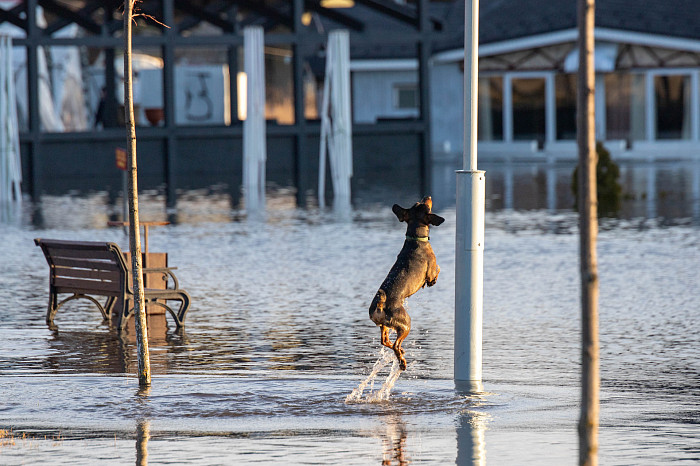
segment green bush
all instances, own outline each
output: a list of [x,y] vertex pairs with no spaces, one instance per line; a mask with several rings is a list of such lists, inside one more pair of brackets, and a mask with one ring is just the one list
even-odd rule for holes
[[[620,176],[620,171],[618,166],[612,159],[609,151],[605,148],[601,142],[596,143],[596,150],[598,157],[596,173],[597,185],[598,209],[598,216],[615,216],[620,210],[622,194],[622,188],[618,181]],[[572,187],[575,200],[574,209],[578,211],[578,164],[573,172]]]

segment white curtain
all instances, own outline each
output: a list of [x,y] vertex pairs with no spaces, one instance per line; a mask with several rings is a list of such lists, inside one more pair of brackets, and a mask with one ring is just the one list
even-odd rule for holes
[[[85,131],[88,127],[87,109],[84,92],[80,52],[79,47],[51,47],[50,52],[53,65],[51,70],[54,89],[54,107],[58,112],[65,131]],[[53,37],[66,38],[77,37],[79,30],[77,24],[72,24],[55,33]]]
[[22,178],[19,145],[19,131],[16,107],[16,95],[12,70],[12,38],[5,36],[0,36],[0,203],[4,203],[21,200],[21,189],[20,185]]
[[264,31],[262,27],[256,26],[244,28],[244,68],[247,78],[247,103],[246,118],[243,124],[243,181],[246,210],[249,215],[264,211],[265,207],[266,136],[265,105]]
[[641,74],[633,74],[630,92],[630,137],[634,140],[642,140],[646,139],[646,120],[645,116],[646,112],[645,92],[645,75]]
[[[64,126],[54,105],[53,95],[45,48],[40,46],[37,50],[39,114],[41,129],[47,132],[64,132]],[[23,47],[17,47],[13,52],[13,68],[8,68],[14,70],[15,88],[17,94],[18,108],[22,116],[23,128],[26,128],[29,111],[27,99],[27,57]],[[0,23],[0,34],[18,38],[26,37],[25,31],[8,22]],[[37,25],[42,28],[47,26],[42,7],[37,7]]]
[[687,140],[692,139],[692,119],[691,112],[692,114],[691,84],[691,80],[690,76],[683,76],[681,84],[681,97],[683,101],[683,113],[681,133],[681,138]]
[[325,187],[326,151],[330,164],[334,195],[334,209],[338,212],[351,212],[351,188],[350,181],[353,174],[352,151],[352,126],[351,115],[349,34],[346,30],[332,31],[329,35],[326,59],[326,74],[324,83],[323,100],[321,111],[321,138],[319,168],[319,186],[318,191],[320,208],[325,206]]
[[479,139],[485,141],[492,141],[494,138],[493,132],[492,109],[490,87],[490,78],[478,78],[478,109]]

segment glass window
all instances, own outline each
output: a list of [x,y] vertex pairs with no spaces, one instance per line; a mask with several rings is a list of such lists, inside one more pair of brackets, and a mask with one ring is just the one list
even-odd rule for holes
[[303,79],[304,111],[304,117],[308,120],[315,120],[319,119],[319,112],[322,105],[322,96],[320,95],[323,91],[323,81],[316,77],[310,64],[307,61],[304,66]]
[[29,128],[29,111],[27,81],[27,62],[26,47],[20,46],[13,46],[12,51],[12,66],[14,85],[16,97],[16,106],[18,122],[20,131],[27,131]]
[[478,139],[486,141],[499,140],[503,140],[503,79],[500,77],[488,77],[486,78],[479,78],[478,83]]
[[690,76],[654,76],[654,83],[656,106],[656,139],[687,139],[691,138],[690,97]]
[[230,96],[230,78],[228,64],[227,49],[223,47],[183,47],[176,50],[176,62],[174,71],[175,91],[175,121],[177,125],[229,125],[231,121]]
[[607,139],[637,140],[646,139],[645,108],[645,79],[644,75],[624,73],[612,73],[605,76],[605,96],[606,130]]
[[631,121],[631,98],[633,93],[632,84],[632,75],[625,73],[612,73],[605,76],[605,91],[606,131],[607,139],[619,139],[628,140],[630,137]]
[[400,110],[409,109],[418,109],[419,105],[418,98],[418,90],[416,84],[394,84],[395,108]]
[[78,47],[56,47],[38,48],[39,80],[39,99],[41,126],[44,131],[51,132],[64,132],[86,131],[88,127],[89,115],[85,93],[80,51]]
[[293,125],[295,119],[294,108],[293,59],[291,47],[288,46],[281,47],[265,47],[265,51],[266,107],[266,120],[275,120],[278,124],[287,125]]
[[545,136],[545,82],[544,78],[518,78],[512,80],[513,110],[513,136],[514,140],[544,140]]
[[556,139],[561,140],[569,140],[576,139],[577,128],[576,127],[576,113],[577,81],[575,73],[565,75],[556,75],[555,80],[556,112]]
[[[88,130],[115,127],[119,124],[124,125],[124,110],[123,106],[124,86],[122,77],[123,71],[123,60],[122,55],[118,55],[115,49],[106,49],[88,48],[85,57],[86,65],[83,66],[84,94],[88,124]],[[112,77],[110,85],[108,75]]]

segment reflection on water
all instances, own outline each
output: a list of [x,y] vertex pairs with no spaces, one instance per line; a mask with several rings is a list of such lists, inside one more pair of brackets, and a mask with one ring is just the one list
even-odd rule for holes
[[[648,220],[664,224],[692,223],[700,225],[700,161],[646,163],[636,162],[620,162],[620,181],[623,193],[621,208],[615,218],[622,220]],[[574,202],[571,184],[575,164],[571,162],[515,162],[481,163],[479,168],[486,171],[486,212],[497,213],[503,211],[540,211],[552,214],[571,212]],[[76,193],[71,196],[44,195],[38,202],[6,205],[0,210],[0,224],[31,225],[39,229],[66,228],[70,229],[103,228],[109,220],[121,220],[123,209],[122,196],[113,192],[97,192]],[[210,188],[179,192],[176,209],[166,209],[166,197],[161,191],[151,190],[139,194],[140,217],[153,221],[169,221],[174,224],[194,224],[204,222],[238,222],[246,218],[245,211],[240,209],[239,199],[231,194],[227,188],[215,185]],[[433,163],[433,197],[435,205],[442,208],[455,207],[456,171],[460,166],[458,162],[441,160]],[[411,203],[423,194],[406,190],[389,194],[378,186],[353,194],[355,209],[377,209],[383,206],[376,199],[388,199],[384,204]],[[266,211],[258,220],[264,222],[276,222],[294,212],[295,196],[293,189],[282,187],[268,189]],[[352,217],[343,211],[328,215],[336,220],[350,221]],[[307,212],[308,221],[319,221]]]
[[[0,463],[88,464],[98,459],[114,463],[186,461],[198,464],[292,463],[357,464],[565,464],[575,462],[579,391],[577,217],[567,206],[569,166],[485,167],[491,184],[485,258],[484,388],[456,392],[452,377],[455,205],[433,196],[436,208],[447,220],[430,238],[442,269],[439,284],[407,300],[414,327],[404,346],[411,363],[386,396],[374,403],[345,401],[357,386],[368,379],[362,398],[378,391],[394,359],[387,360],[374,388],[369,380],[377,359],[378,333],[367,317],[369,303],[404,239],[404,230],[386,205],[360,204],[348,219],[338,219],[330,213],[292,208],[293,196],[281,191],[268,197],[267,219],[251,222],[231,208],[226,193],[184,194],[176,212],[167,212],[157,192],[143,195],[143,212],[156,221],[171,215],[180,222],[151,231],[150,250],[168,252],[181,284],[193,297],[184,333],[177,333],[165,316],[150,316],[149,331],[153,384],[150,393],[138,393],[133,330],[119,337],[90,303],[70,302],[58,311],[56,331],[45,326],[49,271],[33,237],[112,241],[127,246],[123,230],[105,227],[115,202],[100,194],[72,197],[46,197],[38,207],[26,202],[19,216],[0,225],[0,428],[33,437],[32,444],[0,445]],[[693,166],[627,167],[625,187],[636,186],[619,219],[605,219],[599,239],[601,346],[601,464],[664,464],[697,459],[700,452],[696,446],[700,320],[696,318],[700,230],[697,226],[698,195]],[[395,202],[405,204],[417,200],[399,195]],[[654,191],[654,203],[642,194]]]
[[[666,162],[644,163],[621,162],[620,167],[623,201],[618,217],[622,219],[643,218],[668,222],[691,220],[695,224],[700,224],[700,161],[694,162]],[[571,209],[575,203],[571,187],[572,177],[575,166],[573,162],[544,162],[530,163],[499,163],[482,163],[478,168],[486,171],[487,181],[486,187],[487,211],[514,210],[543,210],[553,212]],[[455,162],[438,162],[433,167],[433,198],[437,205],[451,205],[455,203],[456,183],[455,171],[458,167]]]
[[470,410],[460,414],[458,418],[457,435],[457,464],[467,466],[485,466],[487,457],[486,452],[486,445],[485,434],[488,415],[482,412],[474,411]]
[[471,407],[462,411],[457,417],[457,455],[456,464],[467,466],[486,466],[486,448],[485,431],[490,417],[488,413],[478,410],[488,406],[488,393],[484,392],[483,383],[479,381],[455,381],[455,390],[457,394],[471,400]]
[[382,438],[383,450],[384,450],[381,464],[388,466],[394,465],[401,466],[405,466],[411,463],[411,458],[407,455],[406,450],[407,431],[405,423],[400,414],[392,414],[385,417],[383,420],[385,427],[385,433]]
[[148,466],[148,442],[150,438],[150,421],[146,420],[137,421],[136,434],[136,466]]

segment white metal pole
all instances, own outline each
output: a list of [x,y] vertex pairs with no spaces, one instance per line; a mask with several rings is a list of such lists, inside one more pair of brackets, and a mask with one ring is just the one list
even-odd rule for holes
[[457,384],[462,386],[466,383],[469,390],[482,391],[483,266],[485,191],[485,172],[477,170],[478,27],[479,14],[478,0],[465,0],[464,123],[464,142],[463,169],[457,171],[456,244],[454,363],[454,377]]
[[465,28],[464,51],[465,55],[464,62],[464,141],[463,170],[477,171],[477,116],[478,104],[477,100],[478,92],[478,62],[479,12],[479,0],[465,0]]
[[246,210],[248,215],[261,215],[265,210],[265,171],[267,154],[266,147],[265,100],[264,43],[264,32],[261,26],[249,26],[244,29],[244,68],[247,78],[247,104],[246,119],[243,124],[243,178],[245,194]]

